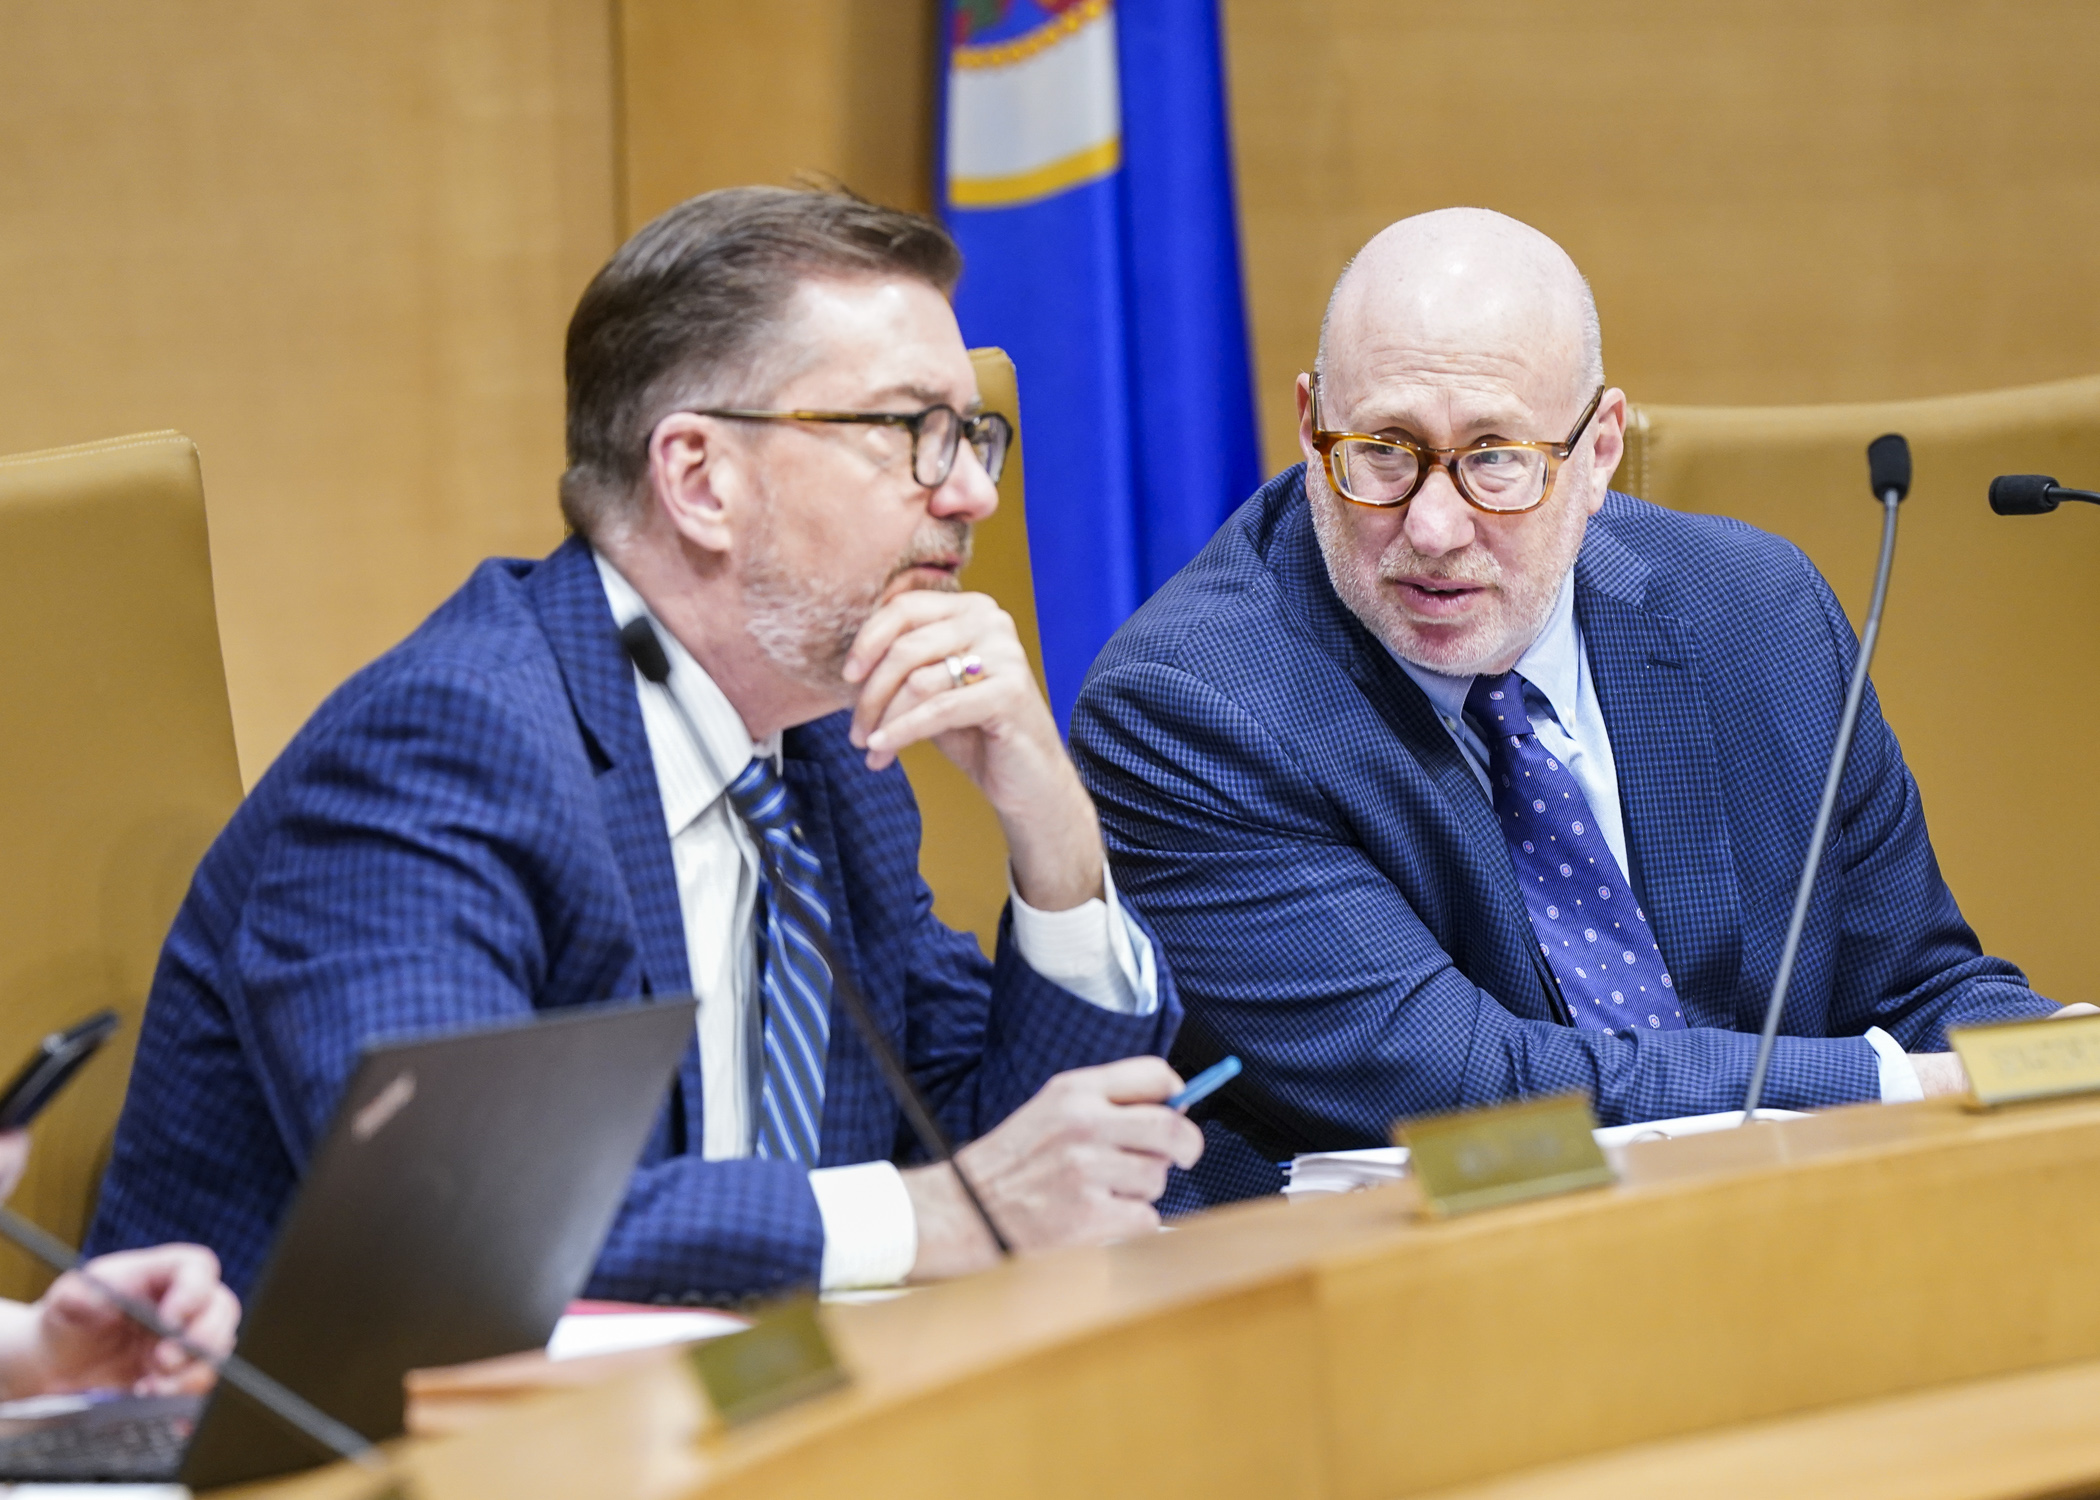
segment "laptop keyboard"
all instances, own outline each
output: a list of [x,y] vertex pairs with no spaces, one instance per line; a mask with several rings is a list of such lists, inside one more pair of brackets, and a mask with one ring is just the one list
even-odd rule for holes
[[97,1422],[83,1422],[61,1419],[0,1440],[0,1478],[16,1481],[65,1479],[70,1480],[141,1481],[173,1479],[195,1423],[187,1416],[164,1413]]

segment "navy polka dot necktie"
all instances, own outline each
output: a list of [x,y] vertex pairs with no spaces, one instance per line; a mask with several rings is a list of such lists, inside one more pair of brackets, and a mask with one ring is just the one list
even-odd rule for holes
[[1512,671],[1499,677],[1477,676],[1465,704],[1488,746],[1492,801],[1540,946],[1560,985],[1575,1025],[1617,1034],[1632,1030],[1686,1029],[1677,995],[1651,930],[1572,773],[1540,745],[1524,703],[1525,678]]

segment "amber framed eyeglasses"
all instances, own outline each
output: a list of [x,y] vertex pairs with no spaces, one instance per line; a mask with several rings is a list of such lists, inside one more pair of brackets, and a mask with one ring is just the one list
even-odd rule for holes
[[1331,488],[1345,499],[1360,505],[1383,508],[1405,505],[1420,491],[1430,472],[1440,467],[1449,474],[1460,496],[1476,509],[1495,514],[1514,514],[1534,510],[1550,496],[1559,467],[1571,454],[1599,408],[1607,387],[1600,384],[1564,442],[1514,441],[1488,437],[1458,448],[1434,448],[1409,438],[1328,430],[1321,428],[1318,377],[1312,377],[1313,447],[1321,454]]
[[891,426],[908,430],[911,438],[913,479],[924,488],[937,489],[947,481],[962,443],[967,440],[979,461],[995,484],[1000,478],[1013,435],[1012,423],[1003,415],[992,411],[966,417],[948,405],[938,404],[914,413],[860,412],[819,410],[693,409],[690,414],[736,420]]

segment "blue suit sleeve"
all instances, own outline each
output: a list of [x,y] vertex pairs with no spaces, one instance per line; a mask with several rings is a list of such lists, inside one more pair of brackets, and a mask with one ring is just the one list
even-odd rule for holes
[[[290,1154],[303,1163],[325,1126],[361,1047],[379,1039],[525,1018],[548,993],[612,1000],[635,992],[634,919],[579,743],[550,735],[510,707],[502,684],[462,671],[390,683],[369,693],[270,788],[279,810],[247,895],[220,981],[233,1024]],[[589,1288],[597,1295],[636,1298],[688,1294],[712,1300],[817,1280],[822,1227],[804,1173],[778,1162],[713,1163],[683,1155],[637,1170]]]
[[[1075,714],[1073,742],[1107,829],[1120,887],[1160,934],[1194,1014],[1222,1046],[1246,1058],[1249,1082],[1278,1105],[1294,1150],[1384,1144],[1395,1118],[1560,1090],[1586,1089],[1608,1123],[1738,1108],[1757,1038],[1716,1028],[1611,1038],[1517,1015],[1462,974],[1394,882],[1372,862],[1339,813],[1295,757],[1251,715],[1209,683],[1167,665],[1140,662],[1096,673]],[[1809,1107],[1875,1096],[1877,1063],[1862,1039],[1782,1038],[1767,1096],[1772,1106]],[[1347,771],[1349,747],[1332,747]]]
[[[986,960],[972,935],[954,932],[933,916],[931,892],[913,875],[919,898],[914,957],[906,983],[906,1050],[910,1069],[943,1126],[958,1143],[993,1129],[1059,1072],[1144,1054],[1163,1054],[1172,1043],[1181,1013],[1166,964],[1160,963],[1160,1006],[1149,1016],[1122,1015],[1097,1006],[1040,975],[1023,960],[1012,937],[1011,911],[1002,918],[994,961]],[[907,1156],[917,1154],[907,1135],[899,1141]]]

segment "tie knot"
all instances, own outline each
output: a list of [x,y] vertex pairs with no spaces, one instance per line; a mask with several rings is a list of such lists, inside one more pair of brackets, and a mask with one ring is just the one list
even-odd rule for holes
[[753,757],[744,770],[731,781],[726,790],[732,805],[756,835],[777,831],[794,834],[792,809],[785,784],[766,756]]
[[1526,681],[1515,670],[1498,676],[1477,676],[1464,704],[1466,709],[1475,719],[1485,736],[1509,735],[1516,736],[1533,732],[1522,692]]

